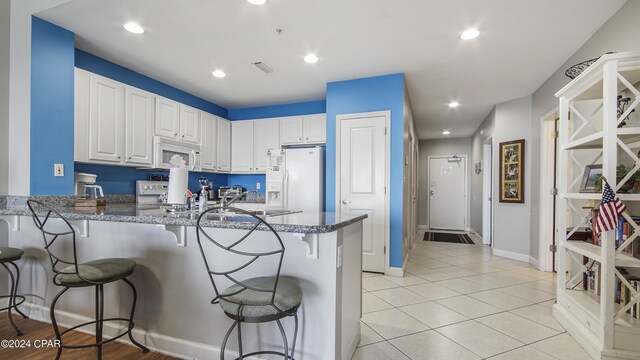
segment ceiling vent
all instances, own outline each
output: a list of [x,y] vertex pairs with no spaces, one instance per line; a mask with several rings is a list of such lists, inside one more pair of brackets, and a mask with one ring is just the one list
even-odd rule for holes
[[266,74],[269,74],[275,72],[275,69],[263,62],[255,62],[251,64],[253,65],[260,70]]

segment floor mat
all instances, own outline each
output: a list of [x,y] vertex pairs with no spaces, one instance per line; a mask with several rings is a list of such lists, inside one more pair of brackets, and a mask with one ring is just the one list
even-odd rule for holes
[[474,244],[473,240],[466,234],[440,233],[442,232],[425,232],[424,237],[424,241],[449,242],[447,243],[451,243]]

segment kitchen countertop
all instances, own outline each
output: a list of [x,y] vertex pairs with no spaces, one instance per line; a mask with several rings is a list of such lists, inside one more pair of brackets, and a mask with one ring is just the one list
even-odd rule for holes
[[[186,212],[172,214],[165,211],[162,207],[154,205],[137,205],[133,203],[108,203],[106,207],[94,208],[75,208],[66,201],[60,201],[54,197],[36,198],[36,199],[52,205],[61,215],[69,220],[84,220],[117,222],[180,226],[195,226],[200,213]],[[338,215],[332,212],[324,212],[314,213],[301,212],[284,215],[269,216],[265,219],[277,232],[302,233],[328,233],[365,219],[368,215]],[[225,217],[211,212],[202,223],[205,227],[232,229],[252,229],[256,221],[253,217],[234,215]],[[10,197],[0,198],[0,216],[8,215],[31,216],[30,212],[26,205],[26,197],[20,197],[14,198]],[[262,225],[257,230],[267,230],[266,226]]]

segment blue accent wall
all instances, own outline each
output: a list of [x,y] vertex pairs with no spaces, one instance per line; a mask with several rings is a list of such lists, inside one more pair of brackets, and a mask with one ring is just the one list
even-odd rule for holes
[[404,74],[401,73],[381,76],[327,83],[327,133],[326,156],[326,211],[335,211],[336,144],[336,115],[389,110],[391,114],[390,127],[390,203],[390,267],[402,267],[403,263],[402,254],[403,183],[403,159],[404,91],[405,87]]
[[[266,175],[262,174],[254,174],[256,175],[248,174],[229,174],[227,177],[228,185],[238,185],[243,187],[249,190],[256,190],[260,194],[265,194]],[[256,183],[260,182],[260,188],[258,191],[256,188]]]
[[228,109],[228,120],[242,120],[266,118],[279,117],[325,113],[326,111],[326,100],[316,100],[318,101],[313,101],[293,103],[274,105],[248,108]]
[[[31,69],[31,88],[30,191],[31,195],[73,195],[74,148],[74,33],[32,16]],[[64,177],[54,177],[54,167],[56,163],[64,164]]]
[[[75,163],[75,167],[78,172],[88,173],[97,175],[97,184],[102,186],[105,194],[135,194],[135,184],[136,180],[148,180],[150,174],[160,174],[169,175],[169,170],[137,170],[136,168]],[[188,186],[191,191],[197,191],[200,189],[198,179],[204,177],[214,182],[214,189],[227,184],[227,174],[215,174],[194,172],[190,172]]]
[[79,49],[75,49],[75,66],[77,67],[144,90],[196,108],[224,118],[228,118],[228,113],[227,109],[220,106],[187,93],[181,90],[119,65]]

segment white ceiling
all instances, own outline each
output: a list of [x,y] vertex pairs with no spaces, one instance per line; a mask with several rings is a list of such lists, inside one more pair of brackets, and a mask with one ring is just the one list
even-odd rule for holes
[[[246,107],[320,99],[325,98],[326,82],[401,72],[405,72],[420,139],[440,138],[442,129],[451,128],[451,137],[471,136],[495,104],[532,93],[610,17],[624,4],[625,0],[538,0],[534,1],[488,0],[271,0],[264,6],[254,6],[242,0],[75,0],[38,15],[75,33],[77,47],[228,108]],[[122,24],[134,20],[145,27],[146,33],[140,36],[123,31]],[[468,27],[478,27],[482,33],[479,38],[469,41],[459,40],[459,34]],[[267,76],[250,64],[262,60],[278,71]],[[302,59],[309,52],[315,52],[321,60],[316,64],[307,64]],[[222,68],[228,75],[223,79],[212,78],[211,70]],[[448,110],[447,103],[458,100],[462,104],[457,110]]]

